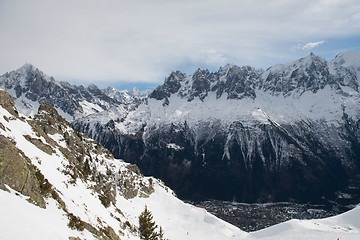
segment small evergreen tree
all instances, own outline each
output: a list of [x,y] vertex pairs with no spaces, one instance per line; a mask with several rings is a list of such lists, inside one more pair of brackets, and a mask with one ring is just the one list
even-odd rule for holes
[[164,235],[161,225],[160,227],[159,232],[159,240],[163,240],[164,238],[163,239]]
[[144,211],[140,214],[139,219],[139,224],[140,238],[144,240],[158,240],[158,238],[160,235],[160,234],[156,232],[156,228],[158,227],[153,220],[153,217],[151,211],[148,210],[147,207],[146,205]]

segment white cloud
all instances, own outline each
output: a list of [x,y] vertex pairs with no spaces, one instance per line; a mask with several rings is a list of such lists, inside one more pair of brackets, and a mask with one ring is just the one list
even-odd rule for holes
[[319,46],[320,45],[326,42],[324,41],[319,41],[317,42],[310,42],[306,44],[303,46],[302,47],[303,50],[307,50],[312,49]]
[[[32,63],[55,78],[88,82],[105,81],[112,82],[117,81],[160,82],[172,71],[182,66],[205,66],[216,69],[229,61],[239,65],[249,65],[257,67],[265,67],[296,58],[288,48],[298,42],[309,42],[313,39],[323,39],[348,36],[360,33],[359,15],[360,5],[359,0],[272,0],[224,0],[175,1],[161,0],[103,0],[66,0],[60,1],[46,0],[1,0],[0,5],[0,74],[18,67],[27,62]],[[181,70],[188,72],[191,67]]]

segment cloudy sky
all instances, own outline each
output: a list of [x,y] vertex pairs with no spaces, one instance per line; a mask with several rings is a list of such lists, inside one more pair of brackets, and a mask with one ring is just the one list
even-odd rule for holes
[[214,71],[227,63],[252,66],[258,68],[267,68],[275,64],[289,62],[312,52],[328,60],[332,60],[339,51],[347,49],[360,49],[360,0],[189,0],[10,0],[0,0],[0,74],[19,68],[25,63],[31,63],[57,80],[86,85],[93,82],[101,87],[112,86],[122,89],[136,86],[142,89],[159,85],[170,72],[178,69],[190,75],[199,67]]

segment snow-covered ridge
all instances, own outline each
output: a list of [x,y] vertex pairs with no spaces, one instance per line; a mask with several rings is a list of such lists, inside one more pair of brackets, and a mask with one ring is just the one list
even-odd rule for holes
[[119,90],[112,87],[108,87],[108,88],[103,90],[104,93],[108,96],[116,100],[121,103],[125,104],[129,104],[138,102],[148,97],[148,95],[153,91],[149,90],[140,91],[135,87],[132,91],[126,90]]
[[[343,107],[346,106],[347,112],[352,116],[356,116],[359,112],[358,102],[359,94],[358,88],[359,80],[351,74],[349,69],[344,70],[338,61],[343,52],[332,62],[327,62],[323,59],[312,54],[290,63],[274,66],[265,71],[258,70],[248,67],[239,67],[229,64],[214,73],[198,69],[193,76],[187,76],[180,72],[174,72],[166,79],[164,84],[160,86],[150,95],[150,99],[128,114],[127,118],[120,123],[116,124],[117,128],[124,132],[136,130],[144,124],[155,125],[161,122],[189,122],[194,124],[209,119],[219,119],[224,122],[230,123],[236,120],[241,120],[246,124],[250,124],[255,121],[266,122],[262,115],[258,114],[257,110],[261,109],[269,114],[276,121],[289,123],[303,119],[324,120],[336,123],[342,117]],[[351,52],[352,59],[360,58],[360,51]],[[127,127],[135,124],[139,127]],[[95,116],[90,117],[96,121]]]
[[328,62],[324,59],[312,53],[305,57],[289,63],[276,65],[266,70],[257,70],[248,66],[241,67],[231,64],[229,64],[219,69],[219,71],[211,73],[207,70],[198,69],[193,75],[187,76],[179,71],[171,73],[169,77],[165,80],[164,84],[158,87],[151,95],[151,97],[160,100],[169,98],[172,93],[191,101],[195,98],[202,100],[212,93],[216,93],[217,99],[224,95],[229,99],[257,98],[254,91],[258,90],[268,92],[274,95],[282,95],[286,97],[290,96],[297,97],[307,91],[315,92],[328,86],[341,92],[343,87],[348,87],[358,91],[359,80],[355,76],[358,71],[360,55],[360,51],[341,52],[332,62]]
[[[84,239],[139,239],[139,235],[137,231],[139,215],[146,205],[152,212],[156,223],[162,226],[166,237],[172,239],[199,239],[203,237],[210,239],[241,239],[248,235],[237,228],[211,215],[204,210],[184,203],[175,197],[172,191],[155,178],[143,177],[137,167],[113,158],[110,153],[94,141],[78,133],[47,104],[42,104],[37,115],[32,120],[22,116],[13,115],[0,105],[0,144],[10,144],[14,150],[18,151],[30,167],[37,169],[35,185],[39,181],[41,191],[47,191],[41,193],[45,203],[41,208],[26,202],[35,200],[24,194],[24,187],[15,184],[22,179],[11,179],[18,175],[5,172],[4,166],[0,164],[0,207],[1,211],[0,226],[1,236],[7,239],[69,239],[69,237]],[[12,158],[6,158],[10,167],[14,163]],[[30,169],[28,179],[33,176]],[[5,160],[1,154],[0,163]],[[1,105],[5,102],[0,99]]]
[[106,110],[121,105],[138,104],[150,94],[150,90],[140,91],[136,89],[130,92],[126,90],[120,91],[110,87],[104,90],[100,90],[97,86],[91,84],[86,88],[82,86],[76,86],[66,82],[58,82],[52,77],[48,76],[31,64],[26,64],[20,68],[0,76],[0,88],[8,92],[15,100],[17,108],[23,113],[28,116],[32,116],[36,114],[36,110],[41,102],[49,101],[67,120],[72,121],[77,118],[86,116]]

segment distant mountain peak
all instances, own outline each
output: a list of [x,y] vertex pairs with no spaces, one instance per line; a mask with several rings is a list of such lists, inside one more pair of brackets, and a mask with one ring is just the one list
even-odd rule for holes
[[348,67],[359,68],[360,66],[360,50],[347,50],[341,52],[334,58],[333,62],[341,65],[344,67]]
[[19,70],[24,70],[28,72],[29,71],[31,71],[37,69],[35,66],[29,63],[26,63],[18,69],[17,68],[17,72]]

